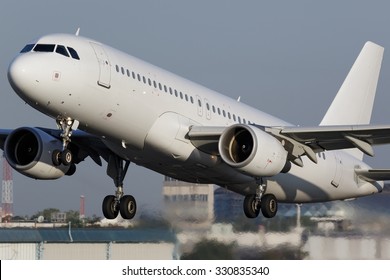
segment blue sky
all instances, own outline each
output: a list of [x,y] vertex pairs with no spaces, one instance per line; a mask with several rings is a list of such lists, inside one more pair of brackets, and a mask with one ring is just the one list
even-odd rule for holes
[[[50,33],[74,33],[80,26],[82,35],[93,38],[234,98],[241,96],[241,101],[295,124],[304,125],[317,125],[322,118],[353,62],[366,41],[371,40],[389,49],[390,1],[360,1],[348,0],[313,1],[307,0],[287,1],[183,1],[177,0],[155,1],[26,1],[4,1],[0,13],[1,56],[0,61],[0,128],[16,128],[22,126],[38,126],[55,127],[55,122],[26,105],[11,89],[6,76],[8,64],[26,43],[42,35]],[[101,214],[101,202],[105,195],[114,193],[113,181],[105,175],[106,170],[89,160],[79,165],[75,175],[54,181],[37,181],[26,178],[14,171],[14,214],[30,215],[43,208],[54,207],[64,210],[79,209],[79,195],[86,195],[86,215]],[[161,204],[161,188],[163,176],[131,164],[125,183],[127,192],[136,196],[140,209],[158,209]],[[388,106],[390,99],[390,59],[385,49],[385,54],[371,123],[390,124]],[[390,146],[375,148],[377,156],[366,160],[375,167],[390,167]]]

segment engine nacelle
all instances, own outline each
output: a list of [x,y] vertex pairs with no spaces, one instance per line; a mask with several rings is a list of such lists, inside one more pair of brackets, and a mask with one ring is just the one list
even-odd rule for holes
[[279,141],[274,137],[255,127],[241,124],[229,126],[222,134],[219,141],[219,152],[223,161],[232,167],[237,169],[242,172],[252,176],[265,177],[273,176],[280,173],[286,165],[287,159],[287,152]]
[[10,166],[22,174],[35,179],[57,179],[65,175],[70,167],[62,165],[58,166],[53,165],[52,156],[53,150],[62,150],[62,142],[41,130],[37,128],[23,127],[15,130],[9,134],[5,141],[4,148],[5,156]]

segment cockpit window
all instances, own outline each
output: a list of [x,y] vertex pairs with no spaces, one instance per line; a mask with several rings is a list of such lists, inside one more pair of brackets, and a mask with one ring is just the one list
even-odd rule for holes
[[69,57],[68,51],[66,50],[65,46],[61,45],[58,45],[56,49],[56,53],[58,53],[64,56]]
[[67,47],[63,45],[49,44],[40,44],[34,45],[36,44],[28,44],[21,50],[21,54],[22,53],[30,52],[32,50],[35,52],[55,52],[66,57],[72,57],[73,59],[80,60],[80,58],[76,50],[71,47]]
[[36,52],[54,52],[55,44],[37,44],[34,48],[33,50]]
[[80,59],[77,52],[72,48],[71,47],[67,47],[69,51],[69,52],[72,57],[73,58],[77,60],[81,60]]
[[21,53],[23,53],[30,52],[33,48],[35,44],[29,44],[25,46],[21,51]]

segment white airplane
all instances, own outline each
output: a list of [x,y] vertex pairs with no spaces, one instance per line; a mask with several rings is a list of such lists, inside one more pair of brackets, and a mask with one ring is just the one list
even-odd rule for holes
[[371,42],[366,43],[319,126],[313,127],[296,126],[152,65],[99,42],[76,35],[58,34],[44,36],[26,45],[10,64],[7,77],[15,92],[32,107],[56,120],[59,129],[23,127],[12,130],[0,130],[0,144],[10,165],[19,172],[35,179],[55,179],[74,173],[78,164],[89,156],[100,166],[103,158],[107,163],[107,174],[113,179],[116,189],[115,193],[104,198],[102,208],[105,218],[113,219],[120,213],[123,218],[132,219],[136,212],[136,202],[133,196],[124,194],[123,181],[131,162],[171,177],[188,182],[214,184],[244,195],[243,209],[247,217],[254,218],[261,212],[267,218],[275,217],[279,202],[288,203],[320,202],[355,198],[381,192],[384,180],[390,179],[390,169],[372,169],[362,161],[364,154],[374,156],[372,145],[390,143],[390,126],[369,125],[383,54],[383,48]]

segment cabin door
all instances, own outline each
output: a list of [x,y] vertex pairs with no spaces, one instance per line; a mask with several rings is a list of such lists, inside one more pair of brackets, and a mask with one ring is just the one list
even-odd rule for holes
[[111,74],[111,67],[110,62],[106,53],[102,45],[101,45],[91,42],[91,45],[93,48],[97,58],[99,66],[99,77],[97,83],[101,86],[106,88],[110,88]]

